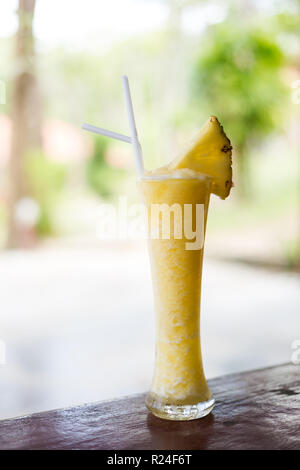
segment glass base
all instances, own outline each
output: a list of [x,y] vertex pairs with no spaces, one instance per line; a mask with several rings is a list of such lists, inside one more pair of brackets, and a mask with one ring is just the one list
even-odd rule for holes
[[146,405],[149,411],[159,418],[170,420],[180,421],[193,420],[205,417],[207,415],[211,412],[216,401],[212,398],[210,400],[190,405],[171,405],[158,400],[149,393],[146,398]]

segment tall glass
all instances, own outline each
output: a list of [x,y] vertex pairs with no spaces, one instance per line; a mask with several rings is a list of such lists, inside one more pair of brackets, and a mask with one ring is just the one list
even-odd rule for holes
[[[186,234],[184,228],[188,214],[187,206],[191,208],[194,229],[197,216],[197,206],[202,208],[201,228],[204,236],[209,202],[211,179],[205,176],[182,176],[167,174],[165,175],[155,175],[141,178],[139,183],[148,214],[149,246],[156,316],[156,347],[154,376],[151,388],[146,399],[146,405],[154,415],[171,420],[188,420],[200,418],[208,414],[214,406],[214,400],[208,387],[203,369],[200,340],[200,311],[203,246],[197,249],[196,245],[191,249],[190,235]],[[162,239],[162,216],[157,217],[157,207],[170,208],[170,229],[169,238]],[[180,222],[180,208],[182,213],[182,218]],[[182,235],[180,239],[180,224]],[[160,231],[159,239],[156,235]]]

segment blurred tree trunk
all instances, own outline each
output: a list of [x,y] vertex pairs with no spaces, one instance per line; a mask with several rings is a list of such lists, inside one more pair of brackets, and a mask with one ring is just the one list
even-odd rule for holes
[[41,142],[41,110],[38,86],[34,71],[34,56],[35,52],[33,30],[33,20],[36,0],[19,0],[18,12],[18,30],[16,34],[16,50],[15,55],[16,73],[14,81],[12,104],[12,116],[13,126],[9,172],[8,222],[8,228],[7,247],[14,248],[23,245],[24,237],[24,228],[18,221],[16,215],[16,205],[21,198],[30,195],[26,183],[26,177],[24,173],[24,156],[32,149],[40,148]]

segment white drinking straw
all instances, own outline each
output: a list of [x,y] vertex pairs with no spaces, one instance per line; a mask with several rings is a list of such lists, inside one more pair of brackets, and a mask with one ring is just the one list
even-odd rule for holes
[[143,164],[142,151],[141,146],[139,142],[136,128],[134,115],[131,97],[128,79],[128,77],[123,75],[122,79],[126,105],[129,123],[131,134],[131,138],[133,146],[136,163],[137,168],[138,176],[142,176],[144,169]]
[[123,76],[122,78],[125,97],[126,105],[131,133],[131,137],[115,132],[101,128],[85,123],[83,124],[82,128],[88,131],[103,135],[109,137],[132,144],[133,146],[136,163],[137,171],[139,177],[143,175],[144,169],[143,165],[142,150],[138,138],[135,122],[128,80],[127,76]]
[[129,143],[133,143],[131,137],[118,133],[108,130],[101,128],[85,123],[82,126],[83,129],[98,134],[113,138],[122,141]]

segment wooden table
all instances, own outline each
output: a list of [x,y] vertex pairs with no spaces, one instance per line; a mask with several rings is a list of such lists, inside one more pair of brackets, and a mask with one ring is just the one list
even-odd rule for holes
[[131,449],[171,450],[214,449],[300,449],[300,365],[287,364],[265,369],[220,377],[210,381],[209,385],[217,401],[213,413],[202,419],[188,422],[175,422],[159,419],[148,413],[144,404],[145,396],[140,394],[116,400],[90,404],[64,409],[33,414],[28,416],[0,421],[0,449]]

